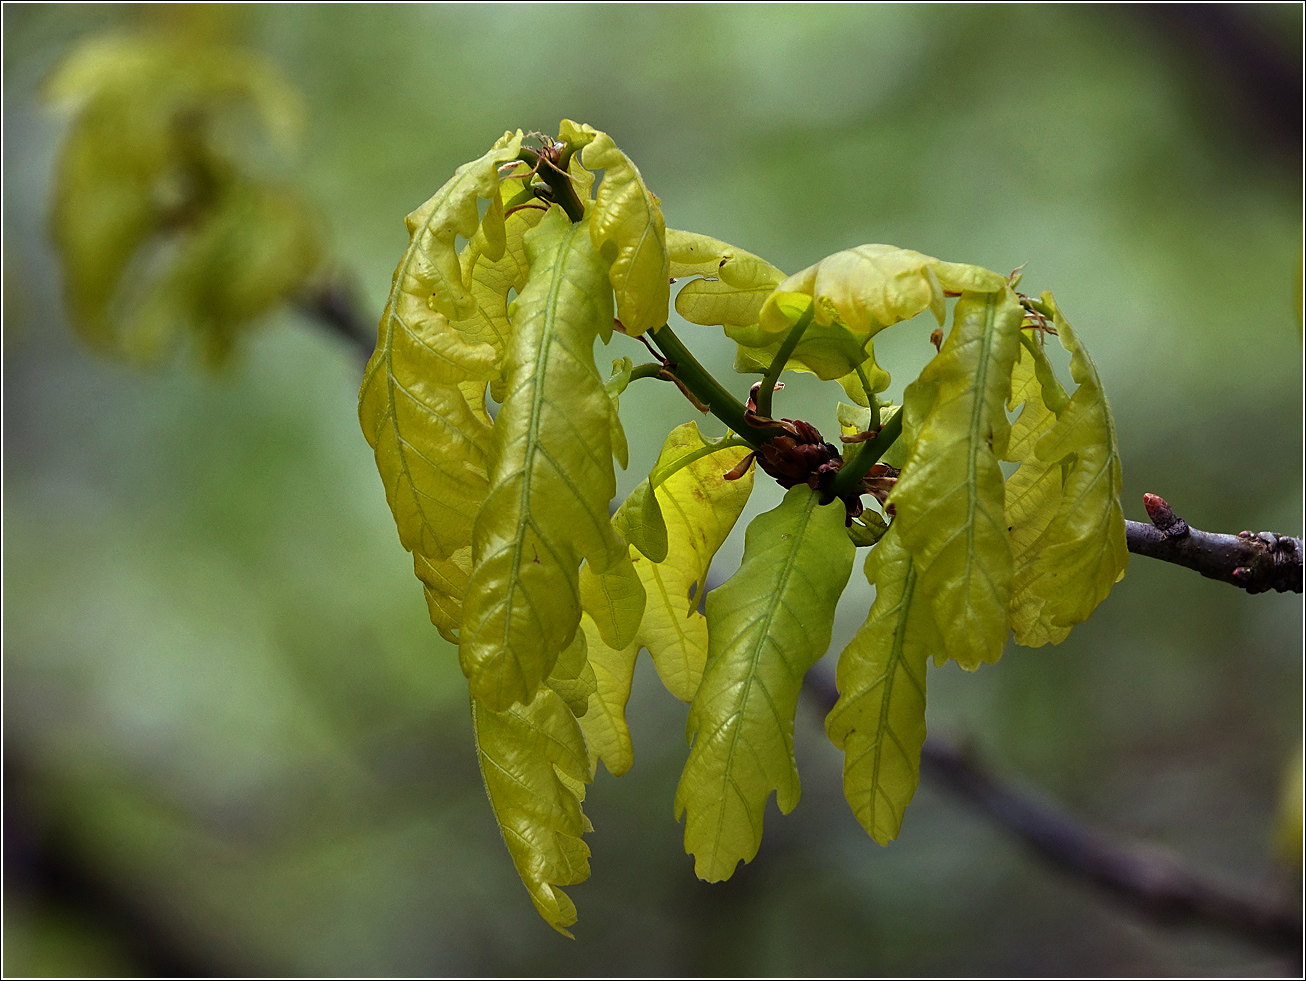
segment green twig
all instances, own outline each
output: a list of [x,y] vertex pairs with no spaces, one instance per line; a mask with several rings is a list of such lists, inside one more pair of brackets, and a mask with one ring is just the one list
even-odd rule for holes
[[645,378],[658,378],[664,370],[664,366],[661,363],[651,362],[635,366],[631,371],[629,380],[632,382],[638,379]]
[[773,438],[784,434],[785,430],[777,426],[761,428],[752,426],[746,419],[744,405],[733,396],[704,368],[684,345],[667,324],[651,331],[647,335],[667,359],[666,370],[672,374],[717,418],[723,422],[742,439],[756,450]]
[[781,374],[807,328],[813,320],[815,305],[813,304],[800,317],[789,331],[765,375],[757,396],[757,414],[765,419],[771,417],[774,390]]
[[573,223],[581,221],[584,216],[584,206],[577,195],[570,177],[566,171],[571,155],[570,147],[563,155],[558,165],[551,165],[548,161],[540,162],[540,154],[529,148],[521,147],[517,158],[536,168],[537,175],[548,185],[552,192],[552,200],[563,208]]
[[856,448],[848,455],[830,487],[830,493],[834,496],[841,497],[858,493],[862,478],[893,444],[901,434],[903,413],[901,408],[881,426],[875,438],[856,444]]

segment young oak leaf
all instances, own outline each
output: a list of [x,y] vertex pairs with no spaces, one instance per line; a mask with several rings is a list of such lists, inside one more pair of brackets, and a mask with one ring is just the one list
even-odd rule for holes
[[415,574],[422,583],[431,621],[445,640],[457,645],[458,641],[455,631],[461,626],[462,608],[462,599],[471,567],[471,545],[457,549],[447,559],[434,559],[419,552],[413,554]]
[[1062,493],[1062,468],[1059,462],[1042,461],[1034,451],[1039,439],[1054,426],[1058,414],[1069,400],[1057,379],[1040,345],[1026,333],[1022,334],[1019,358],[1013,370],[1009,410],[1024,404],[1013,425],[1005,459],[1020,465],[1005,483],[1005,509],[1013,556],[1013,584],[1009,618],[1015,641],[1026,646],[1040,646],[1046,642],[1059,643],[1070,629],[1053,627],[1042,614],[1045,603],[1029,587],[1040,578],[1039,567],[1044,560],[1043,535],[1059,509]]
[[1029,590],[1043,602],[1042,620],[1054,628],[1067,628],[1085,620],[1125,574],[1128,558],[1124,517],[1120,501],[1123,479],[1113,419],[1093,361],[1056,306],[1050,293],[1044,293],[1041,300],[1052,309],[1059,340],[1071,356],[1070,374],[1078,386],[1051,429],[1040,438],[1034,450],[1040,460],[1066,467],[1059,508],[1040,539],[1041,553]]
[[802,484],[789,490],[780,506],[756,518],[748,527],[742,566],[728,581],[708,595],[709,655],[703,678],[690,709],[686,735],[693,743],[674,799],[677,818],[687,813],[684,847],[695,856],[695,874],[709,882],[730,878],[739,861],[752,861],[760,844],[764,805],[774,789],[782,813],[792,811],[799,798],[799,781],[793,753],[793,725],[802,678],[828,648],[837,600],[849,579],[855,550],[846,533],[842,506],[819,506],[819,494]]
[[623,648],[633,640],[641,623],[646,603],[646,591],[630,557],[626,553],[605,573],[595,573],[588,563],[582,565],[579,577],[579,593],[582,610],[592,618],[605,644],[614,648]]
[[627,772],[633,763],[633,746],[625,714],[630,695],[635,664],[642,645],[636,640],[620,648],[610,646],[603,641],[594,622],[587,614],[582,614],[581,630],[587,642],[589,664],[595,676],[595,688],[585,712],[579,719],[588,750],[591,776],[595,771],[600,758],[613,776],[620,776]]
[[670,261],[670,273],[673,278],[701,276],[682,287],[676,298],[676,310],[689,322],[706,326],[747,327],[757,323],[758,314],[766,297],[785,276],[782,271],[754,254],[705,235],[668,228],[667,239]]
[[1007,281],[997,273],[975,266],[945,262],[920,253],[887,245],[864,245],[832,255],[784,280],[767,300],[760,313],[760,329],[773,334],[785,333],[797,318],[784,308],[787,293],[809,297],[816,307],[815,321],[820,326],[838,321],[858,336],[868,337],[897,322],[911,318],[929,308],[941,325],[944,321],[944,291],[956,294],[964,291],[990,293],[1004,290]]
[[571,644],[560,653],[551,672],[545,680],[545,684],[562,698],[574,716],[579,719],[586,715],[590,699],[597,689],[597,679],[588,657],[588,647],[586,635],[582,630],[578,630]]
[[1012,587],[1012,552],[1005,519],[1003,477],[999,462],[1007,447],[1010,431],[1006,411],[1023,312],[1015,293],[1007,288],[991,293],[963,293],[954,311],[954,325],[941,350],[904,393],[904,434],[912,449],[888,501],[895,506],[902,543],[916,562],[918,591],[930,602],[945,646],[935,653],[937,663],[952,657],[967,671],[1000,658],[1007,631],[1007,613]]
[[[464,333],[431,305],[431,297],[442,288],[436,255],[446,248],[456,266],[459,260],[451,249],[455,229],[474,234],[476,230],[447,224],[456,216],[476,213],[477,197],[497,195],[497,166],[516,157],[522,135],[506,133],[484,157],[464,166],[425,204],[406,219],[412,239],[395,271],[391,292],[380,321],[377,346],[366,367],[359,397],[359,421],[374,454],[403,547],[435,562],[471,544],[473,523],[488,490],[487,463],[491,429],[483,398],[484,381],[495,376],[499,359],[494,347]],[[473,395],[479,380],[480,399]]]
[[581,837],[593,828],[580,807],[590,774],[585,741],[575,717],[560,695],[545,687],[529,705],[514,705],[502,712],[494,712],[473,698],[471,708],[478,758],[484,785],[503,839],[519,875],[540,915],[557,931],[571,938],[567,927],[577,922],[576,907],[559,887],[583,882],[589,877],[589,849]]
[[612,409],[594,362],[594,338],[612,325],[612,309],[606,262],[593,250],[586,221],[572,225],[556,208],[525,238],[531,273],[514,306],[512,335],[507,356],[505,397],[494,424],[490,447],[489,493],[474,523],[473,566],[463,601],[460,659],[474,696],[496,712],[532,699],[560,653],[573,639],[581,617],[577,574],[584,558],[598,571],[607,571],[625,550],[609,523],[608,504],[615,491],[609,415]]
[[[646,595],[645,609],[634,637],[624,646],[610,646],[600,637],[598,627],[588,615],[582,618],[589,643],[589,657],[598,678],[598,690],[582,723],[590,748],[592,767],[601,759],[612,773],[619,776],[630,767],[633,757],[625,714],[636,657],[642,648],[648,649],[665,687],[680,700],[691,701],[699,684],[708,651],[707,620],[697,609],[713,556],[729,534],[748,499],[753,483],[752,469],[734,482],[723,479],[748,453],[747,447],[715,445],[704,440],[693,421],[670,432],[651,476],[657,486],[648,493],[660,515],[665,511],[663,560],[657,561],[631,547],[630,557]],[[639,487],[650,488],[651,481],[644,481]]]
[[844,793],[858,821],[876,841],[885,846],[899,834],[904,812],[918,786],[920,753],[926,736],[926,671],[928,658],[940,645],[932,615],[916,589],[917,578],[912,557],[902,546],[894,523],[867,556],[864,572],[876,591],[875,601],[865,623],[840,655],[837,676],[840,698],[826,720],[826,731],[833,744],[844,752]]
[[636,337],[665,323],[670,299],[670,278],[665,225],[659,203],[645,185],[638,169],[605,132],[595,132],[593,138],[581,152],[581,161],[586,168],[605,171],[590,215],[590,233],[595,249],[611,263],[609,276],[616,299],[617,315],[629,335]]
[[645,588],[648,600],[636,639],[649,651],[662,682],[673,696],[687,702],[693,699],[700,683],[708,651],[707,619],[698,611],[712,559],[733,528],[753,489],[753,468],[732,482],[724,477],[748,455],[747,447],[716,445],[704,439],[693,421],[674,429],[667,437],[652,474],[656,504],[664,519],[668,544],[665,558],[660,563],[634,553],[630,555]]

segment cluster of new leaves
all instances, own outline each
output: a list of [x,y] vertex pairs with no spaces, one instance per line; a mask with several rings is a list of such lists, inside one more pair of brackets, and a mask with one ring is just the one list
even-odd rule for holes
[[[877,594],[867,620],[838,660],[839,702],[826,721],[830,739],[845,752],[845,791],[858,820],[882,844],[895,837],[916,784],[925,726],[926,659],[955,659],[967,670],[998,659],[1009,629],[1021,644],[1057,643],[1104,598],[1126,567],[1120,467],[1109,410],[1091,360],[1048,293],[1033,301],[996,273],[878,244],[838,253],[791,277],[754,255],[705,236],[665,229],[659,205],[633,164],[604,133],[567,121],[534,149],[510,131],[407,218],[411,241],[398,267],[360,394],[360,418],[437,629],[460,649],[485,787],[513,861],[541,916],[564,934],[577,913],[561,888],[588,877],[584,791],[600,760],[617,776],[634,762],[625,711],[638,652],[648,650],[669,692],[689,703],[689,752],[674,803],[700,877],[719,881],[757,853],[769,794],[788,813],[800,797],[792,733],[802,678],[829,647],[836,604],[850,577],[857,546],[871,546],[864,569]],[[689,422],[670,433],[654,469],[614,513],[615,461],[625,467],[628,450],[617,407],[632,377],[662,377],[727,421],[734,432],[713,442]],[[943,324],[953,296],[952,329],[898,408],[879,401],[891,379],[874,361],[875,333],[928,310]],[[772,384],[786,368],[838,381],[856,404],[838,407],[847,459],[808,425],[770,419]],[[736,369],[765,376],[746,409],[696,362],[666,325],[672,280],[685,277],[674,306],[690,323],[722,326],[738,346]],[[749,524],[740,569],[704,597],[709,566],[750,497],[754,459],[789,488],[780,505]],[[595,339],[611,340],[615,317],[625,335],[647,335],[668,357],[639,368],[623,356],[605,385],[594,360]],[[1062,389],[1042,345],[1053,332],[1069,352],[1074,393]],[[1001,461],[1018,464],[1005,481]]]
[[142,363],[154,362],[185,334],[212,364],[224,361],[246,326],[293,295],[318,263],[320,231],[316,217],[295,192],[259,174],[265,167],[248,149],[262,144],[242,131],[257,126],[282,150],[292,143],[303,117],[298,97],[264,61],[200,29],[102,37],[89,41],[66,58],[48,81],[47,96],[74,113],[59,164],[52,231],[63,262],[68,307],[79,333],[92,347]]

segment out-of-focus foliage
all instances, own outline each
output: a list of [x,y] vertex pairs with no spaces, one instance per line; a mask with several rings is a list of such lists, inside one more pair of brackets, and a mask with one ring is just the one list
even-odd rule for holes
[[261,176],[238,141],[239,127],[256,123],[283,149],[294,143],[304,121],[299,96],[264,58],[196,29],[187,32],[122,34],[91,38],[66,57],[47,81],[46,96],[74,114],[60,158],[52,230],[64,264],[65,294],[79,333],[94,347],[142,362],[156,362],[181,335],[189,335],[211,363],[222,363],[248,326],[293,295],[320,260],[320,223],[297,191]]
[[[26,765],[5,796],[11,810],[39,798],[38,826],[63,828],[62,847],[210,973],[1048,973],[1273,973],[1279,964],[1222,938],[1148,930],[1029,865],[997,832],[924,785],[894,846],[872,849],[835,790],[841,762],[800,705],[794,746],[806,787],[799,819],[771,822],[760,860],[714,888],[693,882],[665,806],[683,762],[683,709],[638,661],[625,716],[641,760],[620,782],[601,772],[587,802],[597,878],[569,891],[584,909],[580,944],[566,945],[533,916],[486,812],[455,651],[423,624],[369,454],[344,406],[357,366],[320,336],[283,317],[219,385],[188,375],[127,378],[64,344],[45,241],[51,158],[63,135],[33,108],[32,94],[59,54],[121,14],[113,8],[6,7],[6,752]],[[1055,287],[1098,364],[1117,421],[1129,517],[1144,490],[1165,492],[1188,519],[1216,529],[1300,527],[1300,334],[1291,330],[1293,277],[1300,247],[1299,169],[1217,114],[1224,75],[1192,60],[1170,35],[1111,8],[730,8],[494,9],[259,8],[249,39],[305,90],[313,115],[300,178],[332,217],[334,237],[376,311],[403,241],[395,220],[494,138],[493,120],[542,128],[566,114],[603,123],[660,194],[668,222],[740,243],[789,270],[862,242],[898,242],[1005,271],[1029,258],[1028,278]],[[1245,597],[1182,571],[1140,566],[1061,647],[1008,652],[999,671],[930,671],[930,731],[970,739],[1001,764],[1109,824],[1161,840],[1204,864],[1257,876],[1281,759],[1297,741],[1300,609],[1295,597]],[[644,382],[621,399],[632,470],[616,477],[619,498],[647,480],[663,435],[687,416],[679,393]],[[935,352],[916,323],[876,336],[876,358],[895,372],[880,399],[893,401]],[[792,372],[776,408],[835,431],[829,388]],[[834,622],[834,650],[846,644],[873,604],[869,585],[856,576]],[[761,481],[712,578],[735,566],[748,520],[779,502],[778,489]],[[672,322],[714,372],[728,367],[736,342]],[[530,77],[485,69],[512,40],[536,52]],[[1286,7],[1260,53],[1300,34],[1300,11]],[[1232,17],[1252,28],[1280,12],[1241,7]],[[38,920],[7,921],[6,968],[20,934]],[[1064,355],[1049,341],[1051,367],[1067,382]],[[556,57],[583,35],[586,59]],[[1228,368],[1236,350],[1256,379]]]

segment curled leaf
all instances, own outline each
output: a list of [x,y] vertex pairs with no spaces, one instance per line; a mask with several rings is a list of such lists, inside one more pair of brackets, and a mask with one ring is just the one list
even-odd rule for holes
[[1070,374],[1078,386],[1051,428],[1039,438],[1034,451],[1041,461],[1065,469],[1058,510],[1039,539],[1040,557],[1027,589],[1043,602],[1041,620],[1055,629],[1067,628],[1085,620],[1124,575],[1128,560],[1124,518],[1120,500],[1123,479],[1113,420],[1093,361],[1056,306],[1050,293],[1043,293],[1042,302],[1053,309],[1058,338],[1071,355]]
[[634,337],[666,323],[670,295],[665,223],[657,200],[645,185],[638,169],[605,133],[597,132],[581,152],[582,163],[589,168],[604,171],[589,220],[589,230],[595,250],[611,263],[609,276],[616,299],[617,315],[629,335]]
[[478,759],[486,791],[507,849],[537,911],[555,930],[570,938],[568,927],[576,922],[576,908],[559,886],[578,884],[589,877],[589,850],[581,835],[593,829],[581,808],[584,786],[590,775],[585,741],[576,719],[561,696],[546,688],[528,705],[516,705],[497,713],[473,699],[471,707]]
[[443,250],[452,255],[453,228],[440,223],[469,209],[475,215],[479,192],[497,178],[497,165],[515,158],[521,135],[506,135],[481,159],[465,166],[424,205],[406,219],[412,238],[395,271],[389,298],[380,322],[377,347],[365,368],[359,399],[359,421],[375,456],[403,547],[433,563],[471,545],[473,523],[488,491],[487,469],[491,427],[484,406],[485,380],[496,376],[502,357],[488,335],[454,323],[431,306],[430,299],[449,278],[438,275]]
[[837,253],[787,278],[763,307],[759,320],[762,330],[772,333],[785,332],[795,319],[785,308],[784,294],[804,294],[816,307],[815,322],[822,325],[840,323],[859,336],[872,336],[884,328],[930,309],[940,324],[944,323],[944,292],[997,292],[1006,288],[1006,278],[980,267],[945,262],[916,252],[887,245],[866,245]]
[[1013,556],[1013,588],[1009,615],[1015,641],[1026,646],[1040,646],[1046,642],[1059,643],[1070,629],[1053,627],[1043,613],[1045,603],[1029,587],[1041,578],[1040,566],[1046,560],[1041,539],[1060,507],[1062,492],[1062,468],[1059,462],[1042,461],[1034,451],[1039,439],[1056,424],[1056,411],[1068,401],[1040,345],[1025,335],[1013,373],[1009,409],[1024,405],[1012,428],[1005,459],[1020,464],[1005,484],[1005,509]]
[[516,702],[529,702],[561,651],[573,640],[581,616],[577,573],[584,558],[598,571],[607,571],[623,552],[609,524],[608,504],[615,490],[611,442],[610,403],[593,360],[594,339],[613,318],[606,263],[594,252],[586,222],[573,225],[555,208],[525,238],[531,274],[516,303],[507,360],[505,397],[494,424],[490,455],[489,493],[477,517],[473,537],[473,567],[464,598],[459,658],[476,698],[499,712]]

